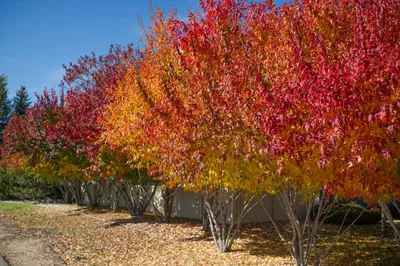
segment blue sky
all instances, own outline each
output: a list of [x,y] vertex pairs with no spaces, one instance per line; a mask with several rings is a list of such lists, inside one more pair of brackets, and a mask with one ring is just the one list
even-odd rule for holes
[[130,43],[138,43],[140,36],[140,30],[137,17],[139,13],[145,26],[149,25],[149,10],[150,4],[160,6],[167,12],[172,6],[177,9],[179,17],[185,18],[190,10],[199,10],[198,0],[153,1],[117,0],[112,1],[92,0],[0,0],[0,72],[8,76],[8,83],[9,97],[12,98],[21,85],[26,86],[32,99],[35,99],[34,92],[41,92],[45,85],[49,88],[53,87],[57,89],[64,72],[61,64],[75,62],[80,56],[89,54],[93,51],[98,55],[106,53],[111,44],[126,45]]

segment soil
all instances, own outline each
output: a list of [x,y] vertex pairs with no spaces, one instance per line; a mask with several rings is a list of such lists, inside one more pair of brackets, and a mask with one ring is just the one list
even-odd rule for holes
[[54,265],[66,265],[59,257],[57,253],[47,243],[47,235],[41,231],[30,229],[23,229],[11,224],[7,224],[7,222],[0,218],[0,253],[11,266]]

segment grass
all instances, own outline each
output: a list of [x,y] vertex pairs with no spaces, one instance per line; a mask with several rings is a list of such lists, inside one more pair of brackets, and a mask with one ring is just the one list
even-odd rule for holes
[[0,214],[17,215],[23,215],[32,214],[34,211],[36,207],[32,204],[13,203],[7,202],[0,202]]

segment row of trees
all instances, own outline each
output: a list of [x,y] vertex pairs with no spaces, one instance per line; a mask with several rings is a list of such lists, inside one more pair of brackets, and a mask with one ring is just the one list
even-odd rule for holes
[[[332,208],[332,200],[361,198],[373,207],[380,206],[393,227],[398,242],[400,234],[386,205],[388,201],[399,199],[400,177],[400,64],[400,3],[396,0],[342,0],[298,1],[277,8],[272,1],[258,2],[219,0],[204,0],[199,2],[203,12],[189,14],[188,22],[180,21],[173,11],[166,18],[161,10],[152,11],[152,26],[143,29],[143,44],[138,47],[112,46],[107,56],[83,56],[76,63],[65,66],[66,73],[61,84],[62,92],[59,99],[54,91],[45,91],[24,116],[13,115],[5,131],[1,161],[9,167],[29,169],[57,182],[72,193],[77,203],[81,203],[88,183],[96,184],[98,195],[103,195],[106,182],[114,184],[125,201],[132,216],[142,215],[150,204],[160,220],[168,221],[173,194],[177,187],[201,193],[204,199],[205,216],[217,247],[223,252],[229,251],[240,230],[242,219],[266,193],[276,194],[288,216],[292,230],[289,238],[276,227],[281,239],[287,244],[296,265],[319,264],[330,252],[339,236],[349,229],[341,229],[329,247],[322,250],[318,244],[318,231]],[[153,201],[157,187],[161,187],[164,203],[161,209]],[[306,220],[300,219],[297,210],[300,204],[307,208]],[[92,196],[91,204],[99,203]]]
[[[56,195],[57,190],[50,185],[45,183],[32,173],[28,172],[16,172],[11,169],[2,168],[0,171],[0,199],[38,199]],[[0,74],[0,143],[2,143],[3,130],[5,129],[9,120],[13,114],[23,116],[30,105],[31,101],[25,86],[21,86],[19,90],[17,90],[16,94],[12,99],[8,99],[7,78],[4,74]]]

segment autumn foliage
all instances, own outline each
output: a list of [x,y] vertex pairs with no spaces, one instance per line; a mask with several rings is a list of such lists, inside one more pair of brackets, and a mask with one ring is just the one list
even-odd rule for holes
[[[60,102],[46,92],[24,117],[13,116],[4,134],[3,161],[10,165],[29,160],[32,168],[58,158],[59,170],[68,165],[81,174],[82,181],[100,177],[120,181],[133,173],[146,173],[152,182],[161,181],[165,188],[181,187],[216,197],[225,191],[250,195],[268,193],[281,195],[289,215],[295,221],[296,196],[311,207],[316,197],[325,202],[329,197],[347,200],[358,197],[375,207],[379,202],[400,198],[400,89],[400,3],[396,0],[343,0],[297,1],[277,7],[270,1],[261,2],[204,0],[199,2],[203,12],[190,13],[187,22],[179,20],[174,12],[166,16],[159,8],[152,11],[152,26],[143,29],[143,45],[139,48],[113,46],[107,56],[85,56],[67,67],[62,87],[64,94]],[[301,255],[302,235],[298,232],[293,241],[292,255],[299,266],[307,264],[308,256]],[[219,237],[224,240],[231,232],[222,228]],[[228,241],[224,245],[216,244],[223,251],[227,251],[232,243]],[[210,204],[207,214],[214,215]],[[294,231],[299,230],[293,222]],[[66,169],[62,174],[68,176]]]

